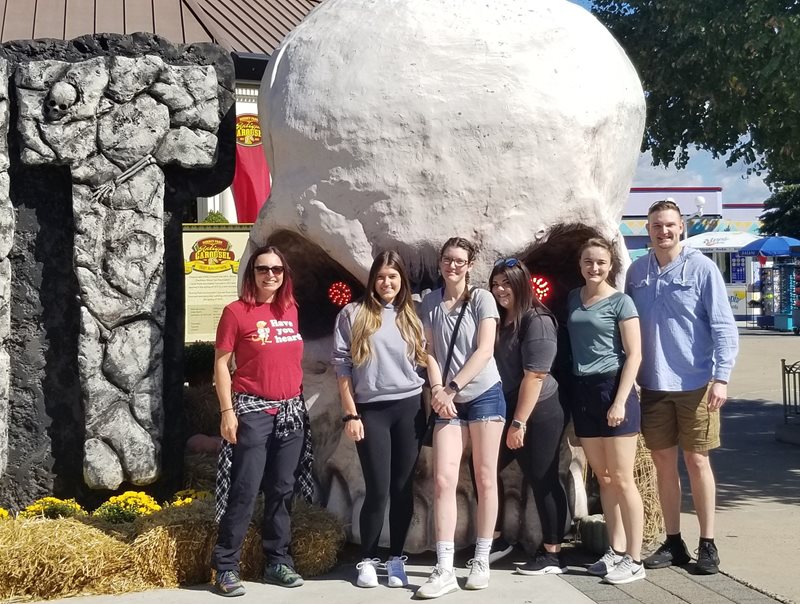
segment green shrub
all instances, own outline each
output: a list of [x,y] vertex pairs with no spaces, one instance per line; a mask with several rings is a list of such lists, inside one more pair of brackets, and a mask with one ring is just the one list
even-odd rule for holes
[[230,222],[221,212],[212,210],[208,214],[206,218],[201,223],[211,223],[226,224]]

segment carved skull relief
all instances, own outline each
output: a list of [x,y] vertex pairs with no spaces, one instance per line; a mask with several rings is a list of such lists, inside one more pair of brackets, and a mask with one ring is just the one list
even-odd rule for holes
[[[559,315],[567,291],[578,284],[576,249],[589,236],[597,233],[615,241],[621,258],[627,256],[617,228],[638,155],[646,115],[642,89],[632,65],[609,33],[587,11],[564,1],[396,0],[328,0],[311,13],[275,53],[263,81],[259,102],[266,150],[273,177],[272,194],[251,233],[252,246],[270,242],[284,249],[293,268],[306,347],[304,388],[311,407],[319,478],[329,507],[351,523],[356,541],[363,483],[353,445],[341,436],[340,410],[334,374],[327,363],[336,308],[325,295],[332,282],[344,281],[360,296],[374,253],[394,248],[404,254],[415,292],[436,286],[438,249],[445,239],[456,234],[476,241],[482,249],[471,282],[483,286],[496,258],[514,255],[552,283],[554,293],[548,301]],[[541,538],[535,508],[518,474],[506,476],[506,526],[509,537],[534,544]],[[418,465],[415,514],[406,548],[414,553],[433,545],[431,463],[425,452]],[[575,513],[585,513],[580,456],[565,441],[562,472]],[[466,470],[459,490],[460,512],[456,540],[464,544],[475,535],[467,511],[475,504]]]

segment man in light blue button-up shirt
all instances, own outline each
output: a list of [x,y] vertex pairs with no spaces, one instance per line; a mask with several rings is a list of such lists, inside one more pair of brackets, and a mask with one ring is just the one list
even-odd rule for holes
[[718,572],[719,558],[714,542],[715,480],[709,461],[709,451],[719,446],[720,409],[727,399],[727,386],[738,349],[738,334],[722,276],[714,263],[699,251],[680,245],[684,226],[679,207],[673,201],[660,201],[650,207],[647,226],[652,245],[651,252],[633,263],[627,275],[626,292],[633,298],[640,316],[643,358],[637,381],[641,387],[642,432],[656,467],[659,492],[667,536],[666,542],[644,562],[647,569],[687,564],[690,558],[680,534],[681,485],[678,470],[678,448],[682,448],[700,528],[700,541],[695,572],[706,575]]

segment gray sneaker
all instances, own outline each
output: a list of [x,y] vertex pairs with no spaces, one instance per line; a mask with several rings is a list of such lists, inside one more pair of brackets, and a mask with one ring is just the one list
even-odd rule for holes
[[280,563],[273,565],[267,565],[264,571],[263,578],[264,582],[291,588],[303,585],[304,581],[302,577],[291,567],[286,564]]
[[220,595],[228,597],[234,597],[244,595],[246,590],[237,571],[231,570],[217,571],[216,575],[215,584],[216,592]]
[[610,546],[601,558],[587,568],[587,573],[596,576],[603,577],[613,570],[615,566],[622,561],[623,557],[615,553],[613,549]]
[[467,566],[470,570],[465,586],[465,589],[474,590],[479,590],[487,588],[489,584],[490,573],[488,560],[473,558],[467,562]]
[[606,575],[603,580],[607,583],[617,585],[630,583],[638,580],[645,579],[646,575],[645,569],[643,564],[635,564],[631,556],[626,554],[620,563],[615,566],[613,570]]
[[433,599],[460,590],[453,570],[446,570],[436,565],[427,581],[417,590],[416,597],[422,599]]

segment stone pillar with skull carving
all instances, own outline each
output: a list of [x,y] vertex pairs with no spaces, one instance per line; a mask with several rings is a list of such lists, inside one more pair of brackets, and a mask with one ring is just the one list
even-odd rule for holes
[[[180,356],[174,349],[176,327],[166,324],[167,307],[176,307],[176,294],[169,294],[164,258],[179,259],[180,215],[165,212],[165,193],[172,198],[213,193],[230,184],[233,151],[219,141],[222,127],[232,140],[233,67],[228,55],[213,45],[174,48],[161,39],[141,34],[132,37],[108,35],[82,38],[77,42],[47,42],[63,46],[50,54],[75,60],[35,60],[44,45],[34,42],[11,49],[10,56],[29,55],[10,69],[18,111],[16,134],[22,166],[66,169],[71,186],[73,234],[72,267],[76,281],[77,343],[73,364],[79,374],[83,477],[90,489],[115,489],[123,483],[150,484],[160,477],[164,427],[164,371],[167,363],[173,377],[180,374]],[[57,376],[50,374],[39,391],[45,399],[57,398]],[[32,403],[24,400],[31,390],[20,384],[15,394],[21,407]],[[6,219],[0,179],[0,231],[10,228]],[[168,191],[170,180],[189,183],[183,192]],[[0,279],[0,351],[2,355],[3,287]],[[170,332],[173,349],[165,359],[164,332]],[[178,303],[182,306],[182,286],[170,285],[179,294]],[[2,424],[2,379],[0,375],[0,428]],[[211,170],[220,160],[219,177]],[[164,232],[168,233],[173,250],[168,248]],[[23,492],[26,486],[17,484],[12,489]],[[179,316],[169,323],[182,324]]]

